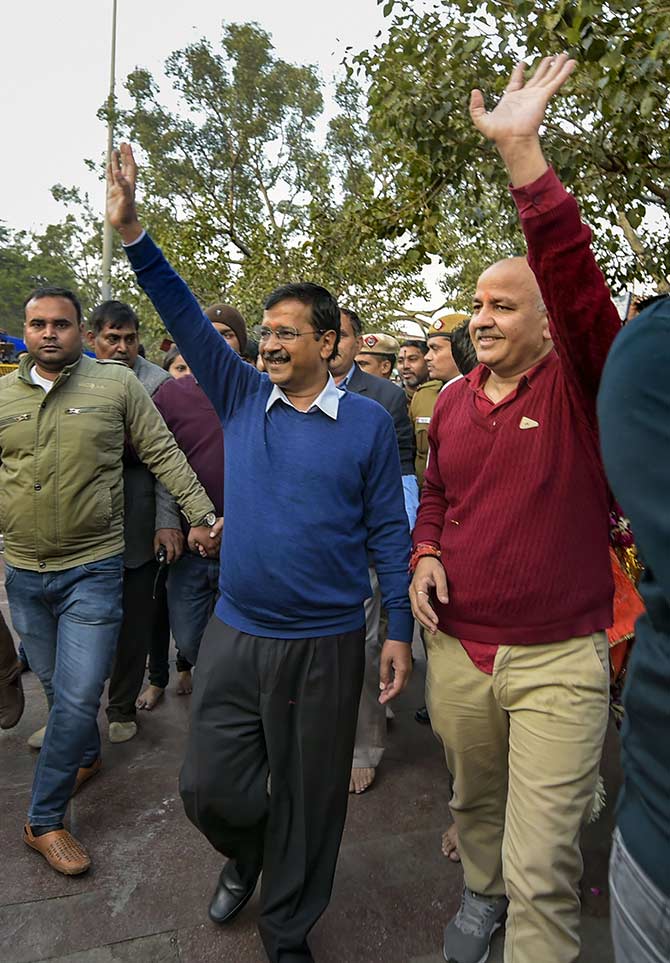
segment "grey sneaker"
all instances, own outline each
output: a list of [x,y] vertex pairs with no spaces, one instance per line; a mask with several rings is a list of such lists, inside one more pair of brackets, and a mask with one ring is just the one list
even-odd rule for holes
[[502,925],[507,911],[508,901],[506,897],[490,898],[478,895],[465,887],[463,893],[460,909],[445,929],[443,950],[446,963],[485,963],[489,955],[491,936]]

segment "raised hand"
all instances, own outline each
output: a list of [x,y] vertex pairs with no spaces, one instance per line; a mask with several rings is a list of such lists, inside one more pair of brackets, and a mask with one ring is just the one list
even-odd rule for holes
[[107,169],[107,214],[110,223],[120,234],[125,244],[137,239],[142,229],[138,220],[135,202],[135,191],[137,168],[130,144],[122,143],[119,150],[113,150],[111,161]]
[[523,62],[516,65],[504,94],[492,111],[486,112],[482,93],[479,89],[472,90],[470,102],[470,114],[474,124],[485,137],[498,143],[513,138],[528,138],[536,135],[543,121],[547,105],[552,96],[559,90],[574,70],[577,61],[569,59],[565,53],[557,57],[547,57],[543,59],[533,76],[526,82],[524,78],[526,66]]
[[552,96],[562,87],[575,68],[576,61],[568,58],[565,53],[557,57],[547,57],[543,59],[532,77],[526,82],[525,77],[526,64],[520,63],[515,67],[503,96],[491,111],[486,110],[482,92],[477,89],[472,91],[470,101],[470,115],[475,126],[485,137],[494,142],[508,168],[514,185],[518,186],[530,182],[543,173],[547,166],[540,148],[538,131],[544,119],[547,105]]

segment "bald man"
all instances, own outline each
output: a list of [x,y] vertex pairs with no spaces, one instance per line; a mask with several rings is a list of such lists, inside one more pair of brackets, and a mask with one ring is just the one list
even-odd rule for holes
[[503,260],[484,271],[477,284],[469,330],[480,364],[440,394],[429,428],[430,453],[414,537],[412,600],[414,612],[427,631],[427,704],[433,728],[444,746],[453,781],[452,807],[466,883],[461,908],[445,929],[444,956],[453,963],[477,963],[487,957],[491,934],[506,920],[505,963],[574,963],[579,955],[580,830],[590,810],[607,721],[609,680],[606,629],[612,622],[612,587],[608,534],[609,496],[599,452],[595,398],[606,354],[619,328],[618,316],[590,249],[591,232],[580,221],[577,205],[545,162],[537,135],[548,102],[576,64],[563,56],[545,60],[526,84],[522,64],[515,71],[499,105],[488,114],[479,91],[472,93],[471,113],[478,130],[494,142],[507,167],[528,247],[528,257]]

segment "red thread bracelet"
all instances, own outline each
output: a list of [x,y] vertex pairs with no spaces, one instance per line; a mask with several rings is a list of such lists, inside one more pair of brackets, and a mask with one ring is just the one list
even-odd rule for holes
[[409,565],[409,570],[412,575],[415,571],[419,560],[424,557],[430,557],[441,558],[442,553],[435,545],[428,543],[419,543],[415,548],[411,555]]

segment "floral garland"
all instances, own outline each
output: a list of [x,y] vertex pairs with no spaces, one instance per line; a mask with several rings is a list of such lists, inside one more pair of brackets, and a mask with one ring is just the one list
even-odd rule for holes
[[618,511],[614,509],[610,514],[610,540],[613,548],[625,573],[637,588],[644,567],[640,560],[629,520]]
[[[610,641],[610,658],[612,680],[610,690],[610,709],[617,728],[621,726],[624,717],[623,696],[627,665],[631,648],[634,643],[634,615],[641,604],[637,589],[644,567],[639,557],[629,520],[619,510],[613,510],[610,514],[610,538],[615,584],[615,627],[608,633]],[[624,632],[621,627],[621,622],[628,623]],[[617,561],[620,569],[620,574],[616,571]],[[617,626],[618,615],[621,621]]]

